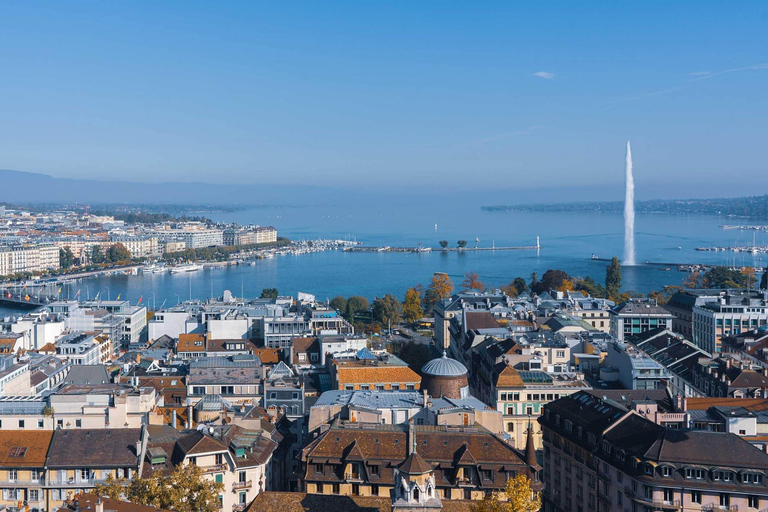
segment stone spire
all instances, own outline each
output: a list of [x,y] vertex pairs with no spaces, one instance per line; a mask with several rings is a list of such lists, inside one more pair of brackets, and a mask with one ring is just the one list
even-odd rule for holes
[[527,432],[525,452],[525,460],[528,465],[536,470],[540,469],[536,455],[535,445],[533,435],[533,429],[531,421],[529,421]]

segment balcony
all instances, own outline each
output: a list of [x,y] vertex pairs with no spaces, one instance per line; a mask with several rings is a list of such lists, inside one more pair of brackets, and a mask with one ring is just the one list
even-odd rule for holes
[[247,480],[249,481],[241,482],[234,482],[233,485],[233,491],[243,490],[252,488],[252,480]]
[[204,473],[213,473],[227,471],[228,467],[227,464],[212,464],[214,465],[199,466]]
[[711,503],[712,504],[702,505],[702,511],[713,512],[721,512],[719,511],[728,512],[738,512],[738,505],[722,505]]
[[66,479],[52,478],[49,483],[49,485],[60,486],[71,486],[76,487],[89,486],[93,486],[102,484],[107,480],[104,478],[91,478],[87,479],[81,478],[68,478]]
[[247,506],[247,504],[237,504],[232,506],[232,511],[235,512],[240,512],[244,511]]
[[477,486],[477,483],[473,478],[460,477],[456,479],[456,484],[461,487],[471,486],[472,487]]

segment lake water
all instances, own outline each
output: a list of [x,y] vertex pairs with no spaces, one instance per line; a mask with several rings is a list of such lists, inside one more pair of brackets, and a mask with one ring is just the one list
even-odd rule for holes
[[[281,236],[297,239],[334,238],[354,238],[368,245],[415,246],[420,244],[436,247],[443,238],[455,246],[458,239],[468,240],[470,246],[531,246],[540,236],[541,250],[428,253],[354,253],[335,251],[302,255],[288,255],[257,261],[256,265],[210,269],[188,274],[166,274],[100,277],[74,283],[64,294],[74,295],[79,288],[83,297],[101,292],[103,298],[120,296],[134,303],[140,299],[150,306],[171,305],[188,298],[204,299],[228,289],[236,295],[258,296],[263,288],[276,287],[281,294],[312,293],[322,300],[336,296],[362,295],[371,299],[390,292],[401,298],[408,287],[427,283],[436,271],[448,273],[458,287],[465,273],[473,271],[489,286],[502,286],[520,275],[528,281],[532,271],[540,276],[548,269],[562,269],[574,276],[591,276],[598,282],[604,282],[606,262],[591,260],[592,253],[601,258],[623,257],[623,219],[621,215],[598,213],[506,213],[481,211],[479,201],[458,204],[424,203],[404,201],[400,204],[390,202],[302,207],[264,208],[208,215],[218,221],[274,225]],[[765,267],[766,261],[750,254],[694,251],[697,246],[752,244],[753,231],[721,230],[721,224],[736,224],[741,222],[712,216],[681,216],[638,214],[636,221],[637,267],[623,267],[623,289],[647,292],[671,284],[680,284],[686,275],[675,270],[665,271],[643,262],[738,264]],[[756,233],[758,244],[768,243],[765,233]]]

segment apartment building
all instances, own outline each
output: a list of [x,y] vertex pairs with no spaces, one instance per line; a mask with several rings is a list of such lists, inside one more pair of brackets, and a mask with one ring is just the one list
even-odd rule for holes
[[259,244],[270,243],[275,243],[277,240],[277,231],[274,227],[270,226],[263,226],[255,229],[255,243]]
[[555,511],[667,511],[764,510],[768,504],[768,489],[765,472],[768,465],[768,455],[734,434],[667,428],[655,424],[633,410],[627,411],[611,402],[585,392],[554,401],[544,407],[544,415],[538,419],[543,430],[544,448],[544,511]]
[[630,299],[610,309],[610,334],[616,339],[621,341],[632,335],[637,335],[647,331],[659,328],[672,329],[672,323],[675,317],[666,309],[658,304],[654,299]]
[[57,246],[52,244],[17,244],[15,245],[0,245],[0,276],[9,275],[17,273],[28,273],[43,272],[49,270],[56,270],[60,268],[59,250]]
[[537,489],[537,472],[525,455],[479,425],[452,427],[448,426],[388,425],[375,425],[346,422],[335,422],[332,426],[306,447],[300,455],[300,490],[309,494],[320,494],[354,496],[390,496],[396,485],[395,476],[397,470],[413,453],[417,453],[434,471],[435,496],[444,500],[480,500],[488,493],[503,490],[507,480],[519,474],[529,476]]
[[722,353],[722,339],[729,336],[737,335],[744,331],[756,329],[768,323],[768,292],[762,292],[739,290],[729,290],[716,298],[692,307],[692,342],[702,349],[714,355]]

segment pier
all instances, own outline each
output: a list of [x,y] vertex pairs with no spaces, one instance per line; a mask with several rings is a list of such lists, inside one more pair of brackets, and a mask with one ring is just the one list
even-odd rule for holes
[[361,247],[347,247],[342,250],[345,252],[361,252],[366,253],[389,252],[412,253],[420,253],[441,252],[445,253],[452,252],[468,252],[491,251],[535,250],[541,249],[541,246],[519,246],[497,247],[449,247],[445,248],[439,247],[435,248],[427,247],[393,247],[389,246],[369,247]]

